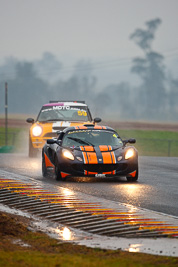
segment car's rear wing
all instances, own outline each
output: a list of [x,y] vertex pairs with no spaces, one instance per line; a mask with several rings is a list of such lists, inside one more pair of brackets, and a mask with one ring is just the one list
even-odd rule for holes
[[57,101],[50,100],[49,103],[55,103],[68,102],[78,103],[82,103],[85,104],[85,101],[78,101],[74,100],[76,101],[66,100],[55,100]]

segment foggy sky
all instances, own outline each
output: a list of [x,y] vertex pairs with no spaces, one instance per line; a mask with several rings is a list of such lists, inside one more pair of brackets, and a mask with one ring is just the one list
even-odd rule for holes
[[59,56],[71,56],[75,58],[79,58],[83,57],[90,58],[106,58],[113,57],[132,56],[138,53],[138,48],[129,40],[129,36],[137,27],[142,27],[145,22],[156,17],[160,17],[163,22],[158,34],[154,47],[163,52],[169,51],[178,48],[178,37],[177,33],[178,19],[177,13],[178,9],[178,0],[79,0],[0,0],[0,32],[1,40],[0,59],[11,55],[20,58],[25,58],[29,59],[39,57],[44,51],[49,51]]
[[[43,53],[47,51],[53,53],[65,65],[70,66],[80,59],[89,59],[93,62],[104,62],[116,60],[122,58],[127,61],[138,55],[142,55],[142,51],[129,38],[130,34],[134,32],[136,28],[145,28],[145,22],[158,17],[163,21],[157,32],[153,47],[157,51],[164,55],[169,64],[175,65],[178,61],[178,36],[177,32],[178,20],[177,12],[178,8],[178,0],[29,0],[0,0],[0,33],[1,39],[0,48],[0,64],[7,57],[12,56],[24,60],[33,60],[41,57]],[[120,72],[120,76],[124,75],[123,68]],[[121,64],[124,69],[124,64],[118,63],[117,68]],[[127,63],[125,67],[129,67]]]

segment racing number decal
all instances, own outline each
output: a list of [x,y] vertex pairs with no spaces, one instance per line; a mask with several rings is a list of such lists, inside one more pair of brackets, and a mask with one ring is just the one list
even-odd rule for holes
[[78,113],[79,116],[87,116],[87,112],[85,111],[83,111],[79,110]]

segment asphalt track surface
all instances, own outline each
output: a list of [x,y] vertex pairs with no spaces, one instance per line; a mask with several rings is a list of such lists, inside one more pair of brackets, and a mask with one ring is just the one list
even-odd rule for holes
[[156,157],[139,157],[139,180],[134,183],[128,183],[125,178],[106,179],[86,178],[70,178],[64,182],[59,182],[52,178],[43,178],[41,172],[41,158],[30,158],[25,154],[0,154],[0,169],[14,173],[27,176],[42,181],[46,184],[62,186],[71,190],[77,191],[105,199],[117,202],[134,205],[134,206],[160,212],[178,217],[178,158]]

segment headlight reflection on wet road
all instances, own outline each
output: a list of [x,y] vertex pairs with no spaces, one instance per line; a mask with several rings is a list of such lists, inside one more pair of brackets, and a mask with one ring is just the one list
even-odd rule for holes
[[119,186],[122,188],[120,188],[123,194],[128,197],[131,198],[129,197],[139,198],[143,196],[145,197],[145,196],[149,194],[149,192],[153,190],[152,186],[146,185],[147,186],[139,184],[135,183],[137,184],[126,184]]
[[132,184],[128,183],[129,184],[125,183],[124,184],[120,184],[116,186],[112,186],[113,192],[115,196],[115,200],[119,201],[117,200],[121,198],[122,198],[125,203],[139,207],[143,202],[149,203],[150,201],[150,195],[151,197],[154,193],[154,196],[157,196],[157,192],[155,188],[153,186],[146,184],[148,185],[136,183]]
[[140,191],[140,187],[139,189],[137,184],[127,184],[125,185],[124,185],[122,189],[124,193],[128,195],[135,196],[139,195]]
[[143,245],[139,244],[131,244],[129,248],[127,249],[126,250],[126,251],[133,252],[140,252],[140,247]]
[[60,187],[59,191],[61,192],[62,189],[62,194],[67,197],[72,196],[74,195],[74,191],[73,191],[69,189]]
[[73,235],[69,228],[68,227],[64,227],[62,228],[56,228],[55,230],[56,234],[58,234],[61,239],[62,237],[62,240],[69,241],[73,240]]
[[64,227],[63,231],[62,229],[62,234],[63,240],[72,240],[72,234],[70,230],[68,229],[70,228]]

